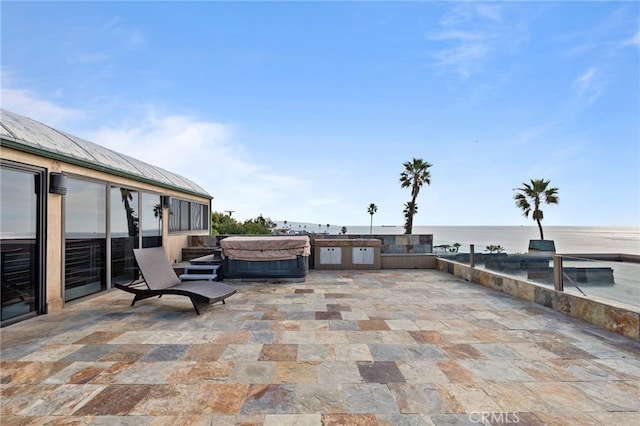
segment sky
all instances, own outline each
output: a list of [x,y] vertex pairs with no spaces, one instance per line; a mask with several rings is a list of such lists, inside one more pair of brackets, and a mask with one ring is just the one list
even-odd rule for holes
[[374,225],[403,225],[403,206],[411,197],[410,190],[399,185],[404,163],[418,157],[430,163],[431,183],[420,190],[414,226],[536,225],[514,205],[514,189],[533,179],[548,179],[558,189],[559,205],[543,206],[545,226],[640,226],[640,3],[631,1],[583,2],[379,2],[270,2],[4,2],[1,6],[1,107],[191,179],[211,193],[213,211],[233,211],[232,217],[243,220],[263,215],[277,221],[318,223],[342,226],[369,225],[368,205],[377,204]]

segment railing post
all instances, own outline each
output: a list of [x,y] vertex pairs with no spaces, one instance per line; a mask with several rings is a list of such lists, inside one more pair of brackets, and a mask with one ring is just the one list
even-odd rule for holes
[[470,267],[473,268],[475,267],[475,255],[474,244],[470,244]]
[[554,289],[557,291],[563,291],[563,276],[562,255],[553,255],[553,263],[554,285]]

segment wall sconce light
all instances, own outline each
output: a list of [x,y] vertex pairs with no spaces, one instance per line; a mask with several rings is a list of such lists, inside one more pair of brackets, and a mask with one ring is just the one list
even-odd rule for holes
[[167,195],[162,195],[161,198],[162,206],[166,208],[169,208],[171,205],[171,197]]
[[67,192],[68,181],[68,177],[66,174],[54,172],[51,172],[50,175],[49,188],[49,192],[55,194],[65,195]]

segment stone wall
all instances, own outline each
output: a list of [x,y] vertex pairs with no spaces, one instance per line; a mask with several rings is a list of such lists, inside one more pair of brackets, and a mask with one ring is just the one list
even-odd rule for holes
[[559,291],[530,282],[520,280],[493,272],[474,268],[445,259],[439,258],[436,261],[436,268],[466,280],[510,295],[515,297],[542,305],[613,332],[635,340],[640,340],[640,309],[635,309],[608,301],[606,302],[587,298]]

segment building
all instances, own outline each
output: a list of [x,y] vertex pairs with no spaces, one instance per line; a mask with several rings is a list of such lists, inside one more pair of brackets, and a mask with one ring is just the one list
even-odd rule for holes
[[190,235],[209,235],[211,219],[211,197],[203,188],[186,178],[8,111],[0,109],[0,182],[1,296],[1,326],[7,325],[36,315],[63,309],[65,304],[112,288],[113,282],[129,282],[137,273],[132,254],[132,248],[163,246],[171,262],[181,262],[181,249],[187,246]]

